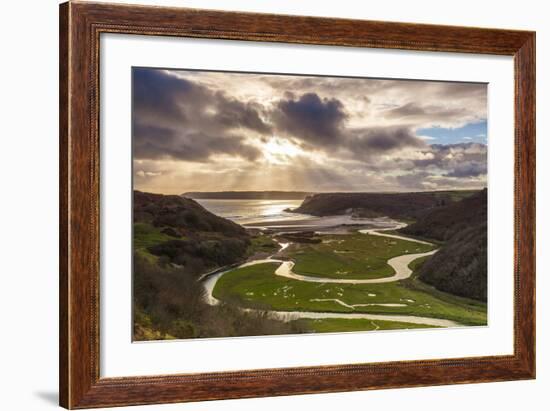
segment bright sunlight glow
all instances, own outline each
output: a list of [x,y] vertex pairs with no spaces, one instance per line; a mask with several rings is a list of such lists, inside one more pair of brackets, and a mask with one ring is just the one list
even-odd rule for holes
[[304,153],[299,147],[292,143],[287,140],[283,140],[278,138],[274,136],[265,143],[261,147],[263,154],[267,161],[271,164],[289,164],[293,158]]

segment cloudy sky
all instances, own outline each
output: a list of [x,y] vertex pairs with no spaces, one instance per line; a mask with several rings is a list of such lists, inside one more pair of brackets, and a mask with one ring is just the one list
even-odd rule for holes
[[188,191],[257,190],[295,190],[317,192],[342,191],[413,191],[478,188],[486,186],[487,160],[487,89],[485,84],[257,74],[133,68],[133,125],[134,187],[139,190],[161,193],[182,193]]

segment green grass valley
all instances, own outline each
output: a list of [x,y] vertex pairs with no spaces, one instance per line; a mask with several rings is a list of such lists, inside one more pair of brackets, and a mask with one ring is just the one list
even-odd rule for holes
[[[296,209],[283,211],[291,216],[287,219],[242,226],[212,213],[192,198],[134,192],[134,340],[174,339],[298,333],[365,331],[487,325],[486,297],[486,189],[481,191],[362,195],[332,194],[332,202],[326,204],[325,195],[306,197]],[[209,201],[225,201],[223,192],[217,198],[209,192]],[[261,198],[263,202],[269,204],[271,199]],[[343,204],[335,209],[334,202]]]

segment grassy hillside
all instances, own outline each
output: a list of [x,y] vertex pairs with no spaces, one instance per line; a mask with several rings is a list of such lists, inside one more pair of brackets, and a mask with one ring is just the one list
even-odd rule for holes
[[210,307],[204,300],[202,284],[197,280],[199,276],[216,268],[244,260],[249,254],[273,245],[261,237],[253,238],[239,225],[210,213],[193,200],[176,196],[167,196],[134,191],[134,335],[134,340],[149,340],[203,337],[220,337],[248,335],[281,334],[303,332],[303,325],[272,320],[262,311],[246,313],[228,303]]
[[403,233],[415,236],[434,239],[440,241],[446,241],[464,229],[486,223],[487,219],[487,190],[485,189],[474,194],[459,201],[454,202],[450,202],[443,206],[433,209],[414,223],[400,230]]
[[229,220],[220,217],[208,211],[194,200],[176,195],[167,195],[147,193],[138,191],[134,191],[134,222],[146,222],[150,223],[156,227],[172,227],[182,234],[202,232],[215,232],[230,236],[244,237],[247,235],[245,230],[239,225]]
[[423,281],[434,286],[438,289],[454,294],[483,301],[487,301],[487,189],[462,200],[434,210],[413,224],[402,229],[403,233],[444,242],[439,252],[427,260],[419,270],[419,278]]
[[397,218],[416,219],[433,209],[441,207],[474,193],[470,191],[442,192],[394,193],[330,193],[316,194],[305,199],[301,206],[292,211],[300,213],[322,216],[354,213],[358,215],[374,216],[381,215]]
[[158,258],[160,264],[177,266],[189,275],[196,275],[215,268],[240,261],[246,256],[247,250],[251,243],[250,235],[239,225],[211,213],[193,200],[174,195],[163,195],[146,193],[134,191],[134,250],[144,255],[151,255]]
[[200,283],[192,276],[186,274],[181,268],[168,266],[163,267],[136,254],[134,260],[134,330],[133,337],[136,341],[195,338],[298,333],[303,332],[305,325],[294,322],[286,323],[271,319],[264,311],[244,312],[234,305],[224,303],[214,306],[207,305],[203,298],[204,289]]

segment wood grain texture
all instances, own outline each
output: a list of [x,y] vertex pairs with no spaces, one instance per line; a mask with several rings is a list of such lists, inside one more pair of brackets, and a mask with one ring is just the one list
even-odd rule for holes
[[[353,20],[222,12],[188,9],[69,2],[60,6],[60,402],[65,408],[84,408],[312,393],[526,379],[535,377],[535,36],[533,32]],[[99,378],[99,137],[99,53],[101,33],[119,33],[259,41],[431,51],[496,54],[515,56],[515,154],[515,292],[514,355],[507,356],[293,368],[147,377]]]
[[60,223],[59,230],[59,290],[60,304],[59,327],[59,383],[60,387],[59,398],[61,404],[69,404],[68,389],[63,389],[69,385],[69,375],[68,349],[69,345],[68,312],[69,297],[68,290],[68,216],[68,166],[69,158],[67,150],[68,146],[68,110],[70,102],[68,96],[68,74],[69,70],[68,63],[68,3],[60,6],[59,31],[60,31],[59,44],[59,144],[60,151],[59,156],[59,219]]
[[516,229],[515,250],[516,293],[515,298],[515,333],[517,354],[526,365],[531,365],[535,374],[535,300],[536,266],[535,249],[536,227],[535,156],[536,136],[535,129],[536,125],[535,118],[536,107],[535,98],[535,34],[533,34],[515,54],[515,74],[516,80],[515,105],[516,161],[515,184],[515,225]]

